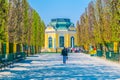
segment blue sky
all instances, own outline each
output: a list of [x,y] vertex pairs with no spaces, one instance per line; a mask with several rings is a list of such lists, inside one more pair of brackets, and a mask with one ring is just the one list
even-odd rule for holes
[[88,3],[92,0],[28,0],[28,1],[32,8],[36,10],[38,12],[42,19],[45,23],[47,25],[50,21],[52,18],[67,18],[71,19],[71,20],[75,25],[78,19],[79,21],[79,19],[81,15],[85,10],[86,7],[87,9]]

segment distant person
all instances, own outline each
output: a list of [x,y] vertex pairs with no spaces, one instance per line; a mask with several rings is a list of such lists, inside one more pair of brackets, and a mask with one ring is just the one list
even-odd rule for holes
[[90,52],[91,56],[96,56],[96,47],[92,46],[90,48]]
[[64,47],[61,53],[63,57],[63,63],[66,64],[66,60],[68,59],[68,52],[66,48]]
[[93,48],[94,52],[94,56],[96,56],[97,51],[96,47]]

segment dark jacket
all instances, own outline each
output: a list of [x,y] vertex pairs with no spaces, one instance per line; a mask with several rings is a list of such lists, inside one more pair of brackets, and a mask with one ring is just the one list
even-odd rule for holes
[[65,47],[62,51],[62,55],[64,56],[68,56],[68,53],[66,48]]

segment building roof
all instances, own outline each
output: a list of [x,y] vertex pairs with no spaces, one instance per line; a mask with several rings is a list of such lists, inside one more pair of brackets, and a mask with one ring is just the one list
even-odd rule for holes
[[69,30],[69,26],[70,28],[71,26],[75,28],[74,25],[70,20],[71,19],[65,18],[54,18],[56,19],[51,19],[51,21],[48,26],[48,27],[51,26],[55,29],[58,30]]

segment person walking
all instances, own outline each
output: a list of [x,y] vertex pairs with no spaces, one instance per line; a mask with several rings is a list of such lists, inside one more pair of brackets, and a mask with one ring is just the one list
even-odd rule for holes
[[61,54],[62,54],[63,58],[63,64],[66,64],[66,61],[68,57],[68,52],[66,48],[64,47]]

